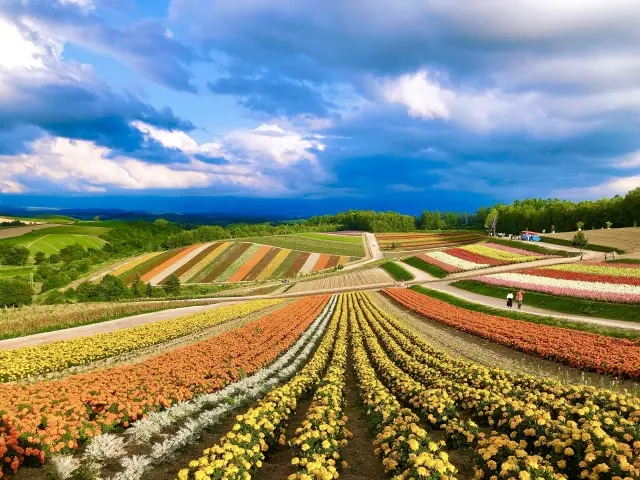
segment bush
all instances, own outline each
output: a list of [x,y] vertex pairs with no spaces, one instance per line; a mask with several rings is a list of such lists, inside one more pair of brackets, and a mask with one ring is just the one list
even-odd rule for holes
[[579,230],[574,236],[572,240],[572,245],[577,248],[583,249],[584,248],[588,245],[588,241],[583,231]]
[[[619,254],[623,254],[626,252],[620,249],[607,246],[598,245],[592,244],[588,244],[584,249],[592,251],[605,252],[610,252],[614,251]],[[555,237],[551,237],[543,236],[541,239],[543,242],[553,244],[572,247],[573,245],[571,240],[567,240]]]
[[181,287],[180,281],[175,273],[169,276],[166,281],[163,287],[164,291],[169,295],[179,295]]
[[0,280],[0,306],[3,307],[8,306],[15,307],[32,304],[32,298],[33,292],[29,284],[21,280],[15,280]]

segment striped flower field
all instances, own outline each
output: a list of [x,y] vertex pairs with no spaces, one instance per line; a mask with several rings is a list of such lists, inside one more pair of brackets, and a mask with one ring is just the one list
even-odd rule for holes
[[556,265],[542,268],[521,270],[517,272],[488,275],[474,279],[489,285],[517,288],[554,295],[621,303],[640,303],[640,265],[636,264],[612,263],[581,263]]
[[488,242],[490,243],[475,244],[451,248],[440,251],[426,253],[416,255],[416,257],[431,265],[439,268],[450,274],[460,272],[480,269],[497,266],[522,263],[549,258],[553,256],[533,252],[517,248],[497,244]]
[[176,274],[182,283],[239,282],[291,278],[333,268],[339,265],[344,265],[359,259],[354,257],[305,252],[247,242],[220,241],[215,243],[200,244],[160,253],[149,254],[121,267],[114,273],[130,283],[138,274],[143,281],[156,285],[163,284],[171,274]]

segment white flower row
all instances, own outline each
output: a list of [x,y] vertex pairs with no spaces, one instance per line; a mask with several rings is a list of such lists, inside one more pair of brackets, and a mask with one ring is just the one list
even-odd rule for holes
[[[273,363],[254,374],[211,394],[206,394],[195,399],[177,404],[161,412],[152,412],[146,417],[134,423],[127,432],[130,436],[130,441],[125,443],[124,437],[111,434],[104,434],[97,437],[87,447],[84,458],[88,464],[126,456],[126,446],[131,443],[144,443],[171,424],[200,413],[198,417],[188,421],[174,434],[162,441],[154,444],[150,455],[136,455],[120,459],[124,470],[115,475],[111,480],[138,480],[142,477],[147,468],[161,462],[172,453],[198,438],[202,430],[213,425],[239,406],[266,393],[274,386],[291,376],[308,357],[323,334],[335,309],[336,297],[333,296],[321,313],[285,354],[281,356]],[[80,465],[80,460],[69,456],[61,456],[53,460],[59,480],[67,480]]]
[[640,294],[640,286],[625,284],[619,284],[600,282],[593,282],[577,280],[559,279],[519,273],[503,273],[490,275],[485,278],[492,278],[507,282],[518,282],[519,284],[538,285],[544,285],[549,287],[561,289],[582,290],[594,292],[629,294]]
[[466,271],[485,268],[490,266],[487,264],[481,264],[465,260],[448,254],[444,252],[433,252],[427,253],[427,255],[441,262],[448,264]]

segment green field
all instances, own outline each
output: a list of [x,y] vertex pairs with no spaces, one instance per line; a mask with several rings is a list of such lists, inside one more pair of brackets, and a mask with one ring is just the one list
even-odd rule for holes
[[98,248],[102,247],[106,242],[96,236],[109,230],[108,228],[98,227],[84,227],[62,226],[44,229],[28,233],[24,235],[0,240],[1,243],[16,245],[21,245],[29,249],[34,256],[39,250],[48,255],[56,253],[66,246],[77,243],[82,245],[87,248],[91,247]]
[[17,277],[28,277],[29,274],[34,271],[34,268],[29,266],[25,267],[0,265],[0,279],[10,278]]
[[298,234],[298,236],[317,240],[337,242],[353,244],[362,244],[362,236],[355,236],[328,234],[312,232]]
[[249,242],[308,252],[314,252],[326,254],[341,255],[357,257],[365,257],[364,247],[361,240],[356,243],[343,241],[339,238],[334,241],[332,236],[327,240],[328,235],[318,234],[312,237],[308,237],[309,233],[302,234],[268,236],[260,237],[254,237],[244,240]]

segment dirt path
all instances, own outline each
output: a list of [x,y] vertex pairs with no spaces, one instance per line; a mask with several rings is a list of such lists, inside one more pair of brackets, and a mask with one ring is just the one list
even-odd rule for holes
[[[625,321],[614,320],[567,314],[560,314],[556,312],[526,305],[526,296],[525,294],[522,312],[536,315],[545,316],[568,320],[577,322],[588,323],[602,326],[619,328],[640,331],[640,323]],[[425,287],[452,295],[459,298],[475,303],[503,310],[509,310],[506,306],[506,300],[482,295],[460,289],[446,282],[425,284]]]
[[386,476],[380,460],[375,456],[373,444],[374,439],[368,427],[366,413],[358,395],[358,388],[351,353],[347,357],[347,366],[345,387],[346,391],[346,402],[344,408],[344,413],[348,418],[347,427],[353,435],[342,452],[342,456],[349,466],[341,472],[340,478],[344,480],[384,480]]
[[235,300],[217,304],[191,306],[142,314],[98,323],[38,334],[10,339],[0,340],[0,350],[26,347],[63,340],[69,340],[74,338],[112,332],[116,330],[122,329],[173,318],[203,311],[215,309],[224,306],[238,303],[241,301]]

